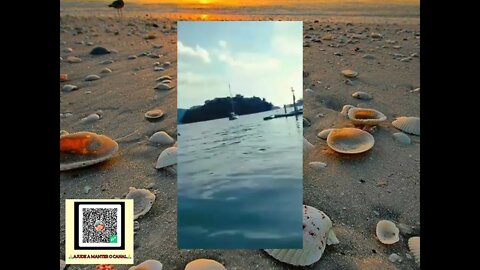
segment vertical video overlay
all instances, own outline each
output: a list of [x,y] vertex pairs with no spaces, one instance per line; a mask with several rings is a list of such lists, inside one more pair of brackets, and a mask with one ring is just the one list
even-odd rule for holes
[[292,21],[191,22],[178,21],[178,185],[178,248],[302,248],[303,130],[302,122],[303,106],[303,47],[302,22]]

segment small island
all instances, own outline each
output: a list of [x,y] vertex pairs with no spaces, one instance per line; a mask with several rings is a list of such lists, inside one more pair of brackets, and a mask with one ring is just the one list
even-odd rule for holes
[[234,98],[227,97],[215,98],[212,100],[206,100],[204,105],[194,106],[189,109],[178,109],[178,119],[179,123],[191,123],[211,120],[230,117],[229,116],[232,111],[232,102],[233,104],[233,109],[235,114],[240,115],[244,115],[268,111],[273,109],[273,104],[265,100],[265,98],[253,97],[247,97],[237,94]]

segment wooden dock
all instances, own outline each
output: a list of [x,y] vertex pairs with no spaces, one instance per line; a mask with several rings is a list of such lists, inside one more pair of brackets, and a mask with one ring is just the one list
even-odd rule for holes
[[277,118],[285,117],[294,116],[298,115],[303,114],[303,110],[300,110],[296,111],[284,114],[276,114],[262,118],[265,120],[269,120]]

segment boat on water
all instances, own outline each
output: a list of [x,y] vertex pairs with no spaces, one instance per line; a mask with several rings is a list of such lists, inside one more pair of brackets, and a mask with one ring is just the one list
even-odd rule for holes
[[229,82],[229,91],[231,100],[232,112],[230,112],[229,116],[229,120],[234,120],[238,119],[238,115],[236,113],[235,115],[234,107],[233,98],[231,93],[230,84]]

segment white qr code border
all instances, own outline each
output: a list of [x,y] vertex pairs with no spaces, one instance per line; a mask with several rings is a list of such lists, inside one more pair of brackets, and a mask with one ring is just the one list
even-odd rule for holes
[[[80,204],[79,207],[79,213],[78,211],[79,219],[79,226],[78,230],[79,236],[79,247],[120,247],[121,245],[122,233],[121,235],[122,230],[121,219],[121,205],[117,204]],[[117,226],[116,230],[117,234],[117,239],[116,243],[86,243],[82,240],[84,239],[83,228],[84,221],[83,219],[84,215],[83,214],[85,209],[98,209],[103,208],[117,209],[116,217],[117,219]]]

